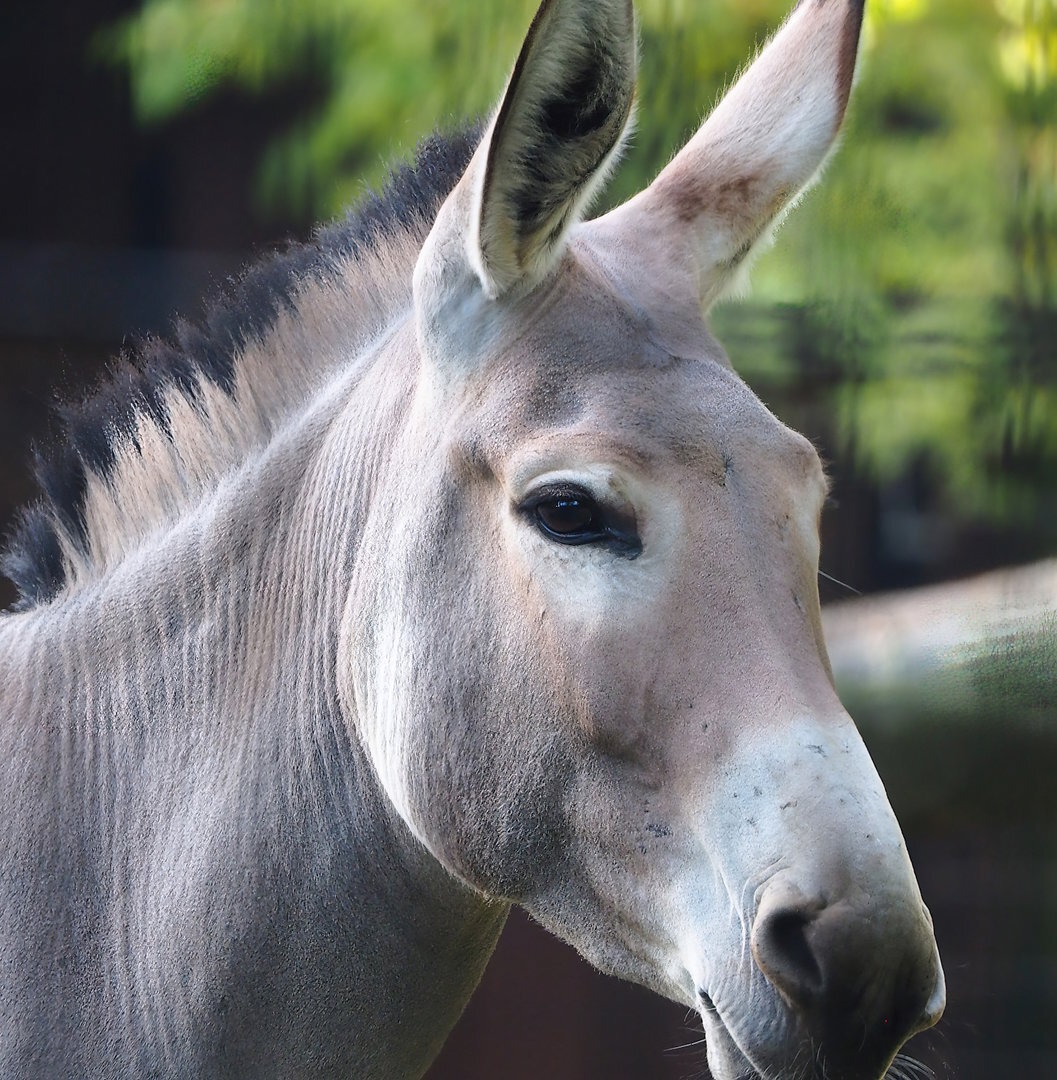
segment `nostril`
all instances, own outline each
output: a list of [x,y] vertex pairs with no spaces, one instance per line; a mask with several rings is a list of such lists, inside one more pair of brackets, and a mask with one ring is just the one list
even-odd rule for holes
[[823,974],[808,937],[812,917],[801,909],[781,909],[765,914],[754,929],[752,947],[757,964],[769,980],[794,1003],[802,1005],[823,986]]

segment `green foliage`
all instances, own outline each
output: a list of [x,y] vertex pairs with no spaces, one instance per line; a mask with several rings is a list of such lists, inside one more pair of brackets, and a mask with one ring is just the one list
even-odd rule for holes
[[[954,514],[1016,520],[1037,512],[1039,479],[1057,473],[1057,392],[1053,360],[1057,297],[1057,0],[869,0],[859,81],[844,140],[820,190],[810,193],[754,272],[754,305],[726,305],[715,318],[740,368],[751,381],[780,393],[795,383],[817,387],[818,429],[882,481],[923,460],[938,477]],[[257,197],[263,212],[281,205],[306,217],[331,214],[384,177],[385,164],[438,124],[485,113],[496,100],[536,0],[298,0],[144,0],[141,11],[99,34],[98,50],[130,71],[135,107],[143,122],[158,123],[228,86],[250,92],[296,82],[316,87],[318,104],[291,130],[279,134],[261,164]],[[751,51],[781,21],[790,0],[637,0],[642,42],[638,133],[602,209],[642,187],[688,136]]]
[[129,66],[136,113],[144,123],[158,123],[228,85],[250,92],[297,79],[319,88],[319,105],[294,128],[279,135],[262,161],[257,196],[263,211],[283,205],[306,217],[332,215],[357,197],[363,183],[378,185],[393,154],[405,153],[438,122],[486,112],[499,91],[533,9],[532,0],[517,0],[504,6],[461,0],[401,0],[398,6],[384,0],[156,0],[145,0],[140,12],[101,32],[95,46],[103,57]]

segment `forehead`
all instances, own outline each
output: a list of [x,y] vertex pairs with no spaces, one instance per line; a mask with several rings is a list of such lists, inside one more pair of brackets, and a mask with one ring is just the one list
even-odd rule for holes
[[674,464],[714,472],[752,463],[756,470],[822,474],[813,445],[780,422],[731,369],[724,352],[697,312],[677,313],[677,334],[669,334],[663,314],[639,308],[628,296],[581,264],[571,262],[553,288],[517,323],[485,373],[479,401],[487,416],[484,427],[496,437],[500,454],[529,444],[539,452],[569,453],[586,460],[602,457],[646,472]]

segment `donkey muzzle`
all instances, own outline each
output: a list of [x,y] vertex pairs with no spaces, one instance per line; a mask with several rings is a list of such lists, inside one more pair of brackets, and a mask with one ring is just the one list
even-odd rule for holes
[[771,882],[761,898],[753,924],[751,946],[755,962],[809,1036],[830,1080],[877,1080],[907,1038],[937,1023],[945,1006],[945,984],[930,919],[915,891],[904,898],[885,892],[876,896],[828,897],[822,891],[805,893],[792,881]]

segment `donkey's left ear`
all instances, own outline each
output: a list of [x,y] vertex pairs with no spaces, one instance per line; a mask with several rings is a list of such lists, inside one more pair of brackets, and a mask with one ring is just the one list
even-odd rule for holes
[[542,280],[560,259],[568,228],[578,220],[612,164],[632,110],[636,69],[635,25],[631,0],[543,0],[527,35],[500,106],[465,179],[473,185],[467,232],[469,260],[489,297],[498,297],[519,286],[530,287]]
[[738,271],[815,176],[834,143],[844,117],[855,70],[864,0],[801,0],[787,21],[733,86],[692,139],[647,189],[589,227],[599,241],[626,247],[631,242],[641,259],[657,251],[668,265],[681,260],[697,288],[701,305],[706,308],[735,281]]

